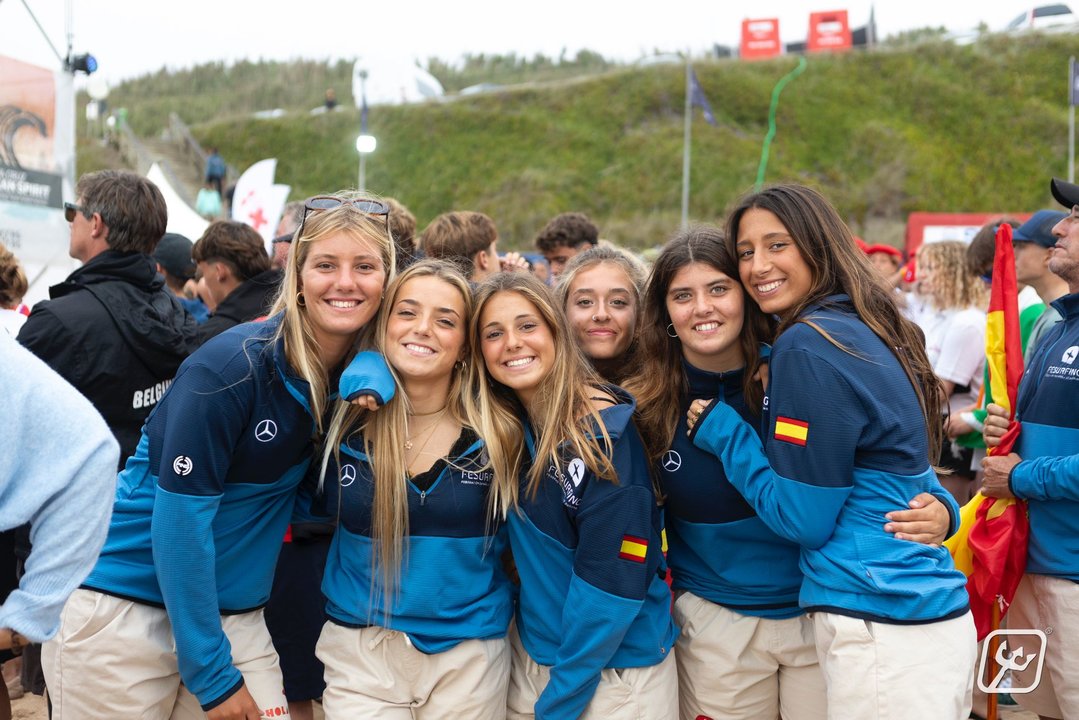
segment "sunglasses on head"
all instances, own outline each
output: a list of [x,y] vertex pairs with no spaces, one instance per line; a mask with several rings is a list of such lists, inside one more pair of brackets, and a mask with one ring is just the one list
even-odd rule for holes
[[368,199],[357,199],[349,200],[331,196],[316,196],[306,200],[304,206],[304,212],[297,237],[302,236],[307,214],[313,212],[331,210],[343,205],[349,204],[359,211],[369,215],[384,217],[388,232],[388,224],[389,206],[380,201]]
[[72,223],[76,217],[76,213],[87,215],[86,210],[84,207],[72,203],[66,202],[63,204],[64,210],[64,215],[65,219],[68,223]]

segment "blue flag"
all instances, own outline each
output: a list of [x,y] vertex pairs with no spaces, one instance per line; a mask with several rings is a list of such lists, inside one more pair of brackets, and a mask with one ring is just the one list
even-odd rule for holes
[[691,106],[696,106],[702,109],[705,120],[713,126],[718,125],[709,102],[706,97],[702,88],[698,81],[694,71],[690,68],[689,77],[689,88],[686,89],[690,96]]

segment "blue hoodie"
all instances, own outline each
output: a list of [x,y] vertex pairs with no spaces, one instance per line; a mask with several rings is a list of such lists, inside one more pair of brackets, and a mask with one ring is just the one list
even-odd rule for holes
[[338,477],[338,483],[328,483],[324,495],[328,515],[337,515],[339,522],[329,553],[322,588],[327,600],[327,614],[333,622],[349,627],[381,626],[407,634],[417,649],[430,654],[451,649],[464,640],[504,638],[513,614],[514,591],[502,567],[502,556],[508,542],[504,523],[492,521],[488,497],[493,473],[483,469],[485,449],[473,431],[466,429],[447,457],[438,461],[428,473],[436,476],[426,491],[407,480],[409,533],[403,540],[400,576],[394,595],[385,594],[381,570],[374,564],[379,552],[372,538],[373,476],[362,438],[357,432],[342,446],[340,471],[331,459],[325,477]]
[[942,488],[928,462],[928,436],[914,390],[894,355],[858,316],[846,295],[837,295],[807,309],[804,318],[779,335],[771,355],[764,444],[729,406],[714,402],[694,427],[694,444],[721,457],[730,480],[776,533],[802,546],[800,565],[804,576],[800,597],[801,607],[890,623],[925,623],[958,617],[968,611],[965,576],[955,569],[947,549],[897,539],[883,529],[886,513],[906,506],[910,498],[927,491],[948,505],[955,526],[959,507]]
[[[596,478],[570,446],[562,446],[560,467],[549,466],[534,498],[529,495],[522,477],[520,507],[509,515],[510,540],[521,584],[516,624],[523,644],[533,661],[550,668],[550,680],[534,707],[537,720],[578,718],[589,705],[604,668],[648,667],[661,663],[671,651],[678,632],[670,614],[671,595],[664,580],[666,571],[661,549],[661,517],[652,486],[649,464],[639,435],[631,420],[636,401],[621,389],[608,387],[618,403],[599,412],[613,444],[612,460],[618,479],[616,483]],[[534,444],[526,431],[528,448],[535,461]]]

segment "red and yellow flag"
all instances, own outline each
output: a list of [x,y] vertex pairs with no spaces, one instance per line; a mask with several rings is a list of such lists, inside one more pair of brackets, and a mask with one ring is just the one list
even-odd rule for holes
[[644,563],[646,559],[648,540],[633,536],[627,534],[623,536],[619,554],[619,558],[640,563]]
[[[987,498],[979,493],[961,510],[961,525],[959,531],[945,543],[951,552],[957,568],[967,575],[967,587],[979,641],[994,629],[993,607],[999,606],[998,618],[1004,616],[1024,572],[1029,526],[1026,503],[1012,498]],[[986,350],[993,400],[1006,408],[1014,420],[1018,387],[1023,371],[1023,359],[1011,225],[1002,222],[997,232],[990,305],[987,319]],[[1006,454],[1011,452],[1019,432],[1019,423],[1013,423],[999,445],[989,450],[990,455]]]

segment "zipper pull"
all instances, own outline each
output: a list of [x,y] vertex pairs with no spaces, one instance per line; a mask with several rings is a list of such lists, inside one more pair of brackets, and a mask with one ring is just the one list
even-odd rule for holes
[[425,503],[426,492],[425,490],[420,492],[420,504],[422,507]]

